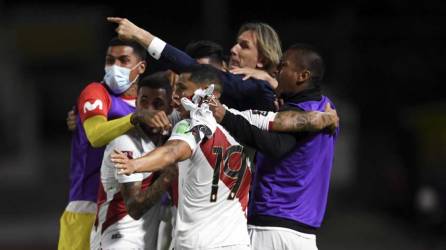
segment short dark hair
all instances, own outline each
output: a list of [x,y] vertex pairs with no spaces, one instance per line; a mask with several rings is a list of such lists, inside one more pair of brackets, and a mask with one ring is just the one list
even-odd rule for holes
[[196,84],[205,84],[207,85],[214,84],[215,90],[221,93],[222,93],[223,89],[220,77],[220,73],[221,71],[210,65],[204,64],[197,64],[187,68],[183,73],[190,73],[190,77],[189,80]]
[[291,50],[295,53],[293,57],[294,63],[300,66],[309,70],[311,75],[310,81],[314,84],[320,84],[323,78],[325,70],[325,66],[323,60],[321,56],[317,51],[315,47],[307,44],[297,43],[290,46],[287,50]]
[[147,87],[153,89],[164,89],[168,98],[172,95],[172,87],[170,83],[170,80],[168,76],[168,72],[166,71],[160,71],[144,77],[138,82],[138,91],[143,87]]
[[212,63],[216,63],[221,65],[225,62],[225,58],[226,59],[224,55],[222,46],[214,42],[206,40],[200,40],[198,41],[192,42],[187,45],[185,49],[185,52],[190,56],[195,59],[206,58],[204,57],[209,58]]
[[133,50],[134,54],[140,58],[140,59],[145,61],[147,57],[147,52],[145,48],[143,47],[138,43],[134,41],[128,40],[122,40],[117,37],[113,37],[109,42],[108,45],[109,47],[114,46],[128,46],[133,48]]

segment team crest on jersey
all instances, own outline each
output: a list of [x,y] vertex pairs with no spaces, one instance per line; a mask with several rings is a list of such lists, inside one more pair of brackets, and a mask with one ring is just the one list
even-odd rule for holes
[[129,159],[133,159],[133,152],[131,151],[120,151],[125,154],[126,154]]
[[199,124],[201,125],[194,126],[190,131],[194,137],[196,142],[198,143],[201,139],[201,134],[200,136],[201,132],[203,135],[208,137],[212,135],[212,132],[207,126],[203,125]]
[[101,110],[103,109],[103,104],[101,100],[97,99],[92,103],[88,101],[84,103],[83,112],[86,113],[88,111],[92,111],[98,108]]

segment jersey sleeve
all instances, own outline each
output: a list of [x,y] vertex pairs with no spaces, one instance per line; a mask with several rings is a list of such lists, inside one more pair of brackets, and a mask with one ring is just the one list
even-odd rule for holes
[[277,113],[275,112],[269,111],[251,110],[239,111],[235,109],[225,107],[227,111],[231,112],[231,113],[236,115],[240,115],[244,118],[252,125],[262,130],[270,130],[270,129],[275,118]]
[[103,163],[108,168],[113,170],[115,178],[117,179],[119,183],[123,183],[141,181],[143,180],[143,173],[136,173],[129,175],[118,174],[118,169],[116,169],[110,158],[111,154],[113,153],[115,149],[120,151],[126,153],[129,158],[131,159],[140,157],[139,152],[136,147],[135,143],[133,141],[128,135],[124,134],[124,135],[118,137],[111,141],[107,146],[104,154]]
[[169,139],[167,140],[181,140],[187,143],[190,147],[192,151],[195,151],[201,140],[199,131],[193,131],[189,120],[182,120],[176,124],[172,131],[172,133]]
[[82,91],[78,99],[77,107],[81,121],[83,121],[90,117],[100,115],[107,117],[111,104],[111,99],[109,94],[106,88],[102,84],[98,83],[91,83]]
[[178,110],[175,109],[171,112],[172,113],[168,115],[168,118],[171,123],[171,124],[175,125],[180,121],[182,120],[180,113]]

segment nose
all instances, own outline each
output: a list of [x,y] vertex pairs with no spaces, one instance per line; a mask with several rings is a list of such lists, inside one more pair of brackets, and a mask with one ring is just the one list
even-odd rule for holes
[[238,54],[239,46],[240,45],[236,44],[231,48],[230,53],[231,51],[231,55],[236,56]]
[[180,99],[178,95],[177,94],[173,94],[172,97],[171,103],[170,105],[174,108],[178,108],[180,104]]
[[124,66],[119,59],[115,59],[112,65],[116,65],[120,67],[124,67]]

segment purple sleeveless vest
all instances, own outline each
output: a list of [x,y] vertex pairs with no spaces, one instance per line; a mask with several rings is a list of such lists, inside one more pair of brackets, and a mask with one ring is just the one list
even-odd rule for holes
[[[89,201],[96,202],[100,179],[100,169],[102,162],[105,147],[93,148],[90,144],[87,138],[78,114],[76,130],[73,133],[71,151],[70,176],[70,188],[69,201]],[[120,98],[120,97],[109,92],[111,99],[111,106],[107,116],[108,121],[128,115],[136,109],[130,105]]]
[[[266,216],[270,216],[293,221],[316,228],[320,227],[322,221],[325,213],[331,170],[333,162],[335,141],[338,131],[333,135],[322,132],[316,133],[312,133],[300,140],[294,150],[281,160],[272,160],[263,155],[258,153],[256,160],[256,171],[253,182],[252,189],[252,195],[248,211],[248,217],[261,215]],[[301,109],[305,111],[324,111],[325,103],[330,102],[334,106],[327,97],[323,96],[320,101],[306,101],[298,103],[293,103],[287,102],[287,104]]]

